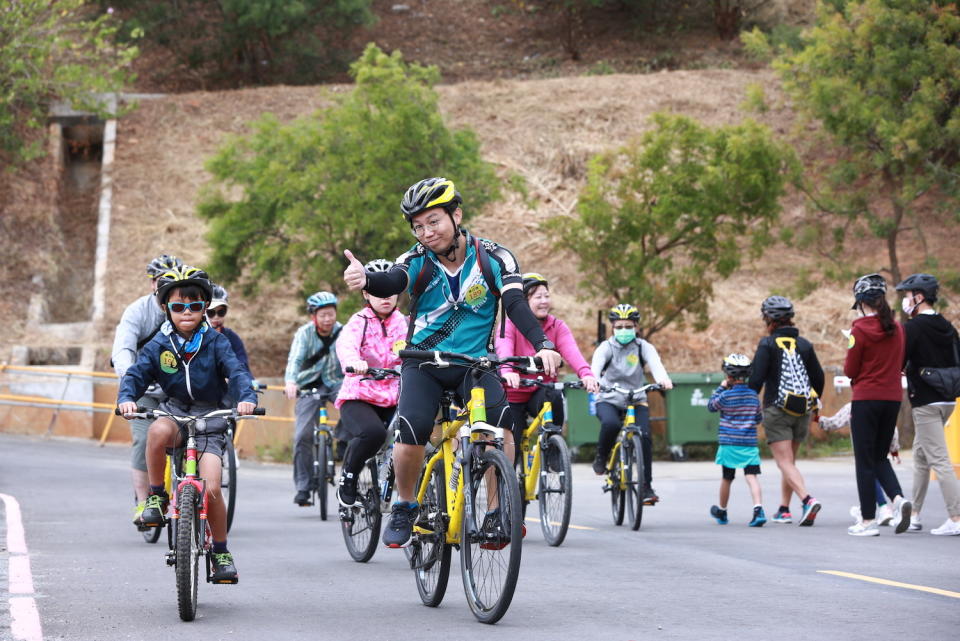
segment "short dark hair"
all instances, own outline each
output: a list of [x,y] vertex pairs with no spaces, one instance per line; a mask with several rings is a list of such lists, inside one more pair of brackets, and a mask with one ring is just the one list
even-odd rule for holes
[[206,296],[206,292],[200,287],[196,285],[191,284],[181,287],[175,287],[170,289],[167,293],[166,302],[169,302],[170,299],[175,292],[179,292],[181,298],[184,299],[204,301],[210,303]]

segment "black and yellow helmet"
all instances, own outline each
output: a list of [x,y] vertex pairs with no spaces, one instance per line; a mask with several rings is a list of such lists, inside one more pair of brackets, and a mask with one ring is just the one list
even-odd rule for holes
[[724,358],[722,364],[722,369],[725,374],[735,379],[748,379],[752,372],[752,362],[748,355],[737,353],[732,353]]
[[541,285],[550,288],[547,279],[541,274],[533,272],[529,272],[522,275],[522,286],[524,295],[529,296],[530,292]]
[[639,322],[640,318],[640,314],[637,308],[632,305],[622,303],[616,305],[609,310],[608,317],[611,322],[619,320],[629,320]]
[[452,181],[442,177],[435,177],[422,180],[410,186],[405,193],[402,199],[400,208],[405,219],[410,223],[415,215],[435,207],[443,207],[449,214],[462,204],[462,198],[456,190]]
[[169,270],[181,267],[183,265],[182,260],[177,257],[165,254],[156,257],[149,262],[146,267],[146,274],[150,279],[155,279],[165,272]]
[[213,287],[207,273],[200,269],[185,265],[168,270],[157,277],[158,288],[156,294],[161,305],[165,306],[170,293],[173,289],[191,286],[199,287],[202,292],[204,301],[208,303],[212,300]]

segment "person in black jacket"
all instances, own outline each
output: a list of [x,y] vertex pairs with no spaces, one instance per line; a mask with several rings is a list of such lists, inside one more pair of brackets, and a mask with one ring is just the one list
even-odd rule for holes
[[906,337],[905,368],[915,430],[913,448],[914,470],[913,493],[913,515],[909,528],[912,532],[921,530],[920,512],[928,488],[931,468],[936,472],[949,518],[941,526],[930,531],[936,535],[960,535],[960,487],[946,446],[944,426],[955,409],[955,399],[944,397],[922,379],[920,369],[926,367],[940,368],[960,365],[958,361],[958,333],[951,323],[933,309],[932,305],[937,299],[939,283],[933,275],[920,273],[912,275],[896,286],[896,290],[904,292],[901,309],[912,318],[905,323]]
[[[814,393],[817,397],[822,395],[824,384],[824,374],[812,344],[800,336],[793,322],[794,310],[792,303],[782,296],[770,296],[761,304],[761,315],[768,332],[760,341],[753,359],[753,370],[747,385],[758,394],[763,388],[764,427],[768,443],[781,473],[781,505],[771,520],[776,523],[792,523],[789,505],[793,492],[802,500],[802,512],[799,525],[811,526],[822,505],[807,492],[803,478],[795,463],[797,450],[808,434]],[[798,411],[782,407],[785,387],[789,382],[806,388],[793,395],[795,399],[805,396]],[[789,376],[783,371],[784,353],[788,350],[796,350],[802,366],[793,369]]]

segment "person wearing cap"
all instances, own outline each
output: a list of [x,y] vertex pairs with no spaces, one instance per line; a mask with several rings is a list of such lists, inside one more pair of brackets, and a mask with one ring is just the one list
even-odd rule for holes
[[228,340],[243,368],[250,374],[248,356],[243,341],[236,332],[225,326],[225,320],[229,307],[229,295],[226,289],[217,284],[213,284],[213,297],[206,311],[207,321],[212,328],[225,336]]
[[929,385],[920,374],[922,368],[947,368],[960,365],[960,337],[951,323],[932,307],[938,298],[939,282],[932,274],[919,273],[911,275],[896,286],[896,290],[903,293],[902,310],[911,318],[904,325],[906,334],[905,371],[915,430],[913,449],[914,478],[913,483],[913,515],[908,531],[918,531],[922,529],[920,514],[929,484],[931,470],[935,472],[949,518],[939,527],[931,530],[934,535],[960,535],[960,487],[946,444],[944,426],[954,412],[956,399],[946,396]]
[[860,518],[848,530],[848,534],[861,537],[878,536],[879,532],[876,516],[876,495],[875,481],[879,480],[884,492],[894,500],[894,527],[897,534],[905,532],[910,520],[911,502],[904,499],[900,484],[887,457],[901,403],[902,394],[901,371],[905,346],[905,330],[895,319],[886,299],[886,281],[880,274],[872,273],[858,278],[853,287],[855,300],[853,308],[861,315],[852,322],[843,374],[850,378],[852,390],[851,415],[851,434],[854,450],[857,486],[860,504]]

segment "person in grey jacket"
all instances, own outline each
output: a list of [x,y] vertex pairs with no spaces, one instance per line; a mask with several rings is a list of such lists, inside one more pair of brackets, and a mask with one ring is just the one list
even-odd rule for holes
[[[618,304],[609,311],[608,317],[612,324],[613,336],[596,347],[590,367],[602,386],[619,386],[630,390],[646,385],[644,367],[648,366],[655,382],[670,390],[673,385],[653,345],[637,336],[640,314],[636,307],[628,304]],[[604,473],[608,456],[622,425],[627,405],[627,395],[616,391],[602,391],[597,397],[596,414],[600,422],[600,431],[593,469],[599,475]],[[636,421],[641,430],[644,462],[644,504],[654,505],[659,499],[652,487],[652,443],[649,421],[649,411],[644,394],[636,399]]]
[[[126,307],[116,328],[111,355],[111,364],[121,382],[128,369],[136,362],[139,352],[159,330],[166,317],[156,298],[157,278],[169,269],[180,267],[183,263],[179,258],[163,254],[150,261],[146,267],[146,274],[151,280],[151,293],[141,297]],[[132,442],[131,461],[131,475],[137,502],[133,520],[134,525],[139,526],[149,489],[145,456],[147,433],[151,421],[143,419],[130,420]],[[158,387],[154,386],[135,402],[141,407],[155,409],[165,396]]]

